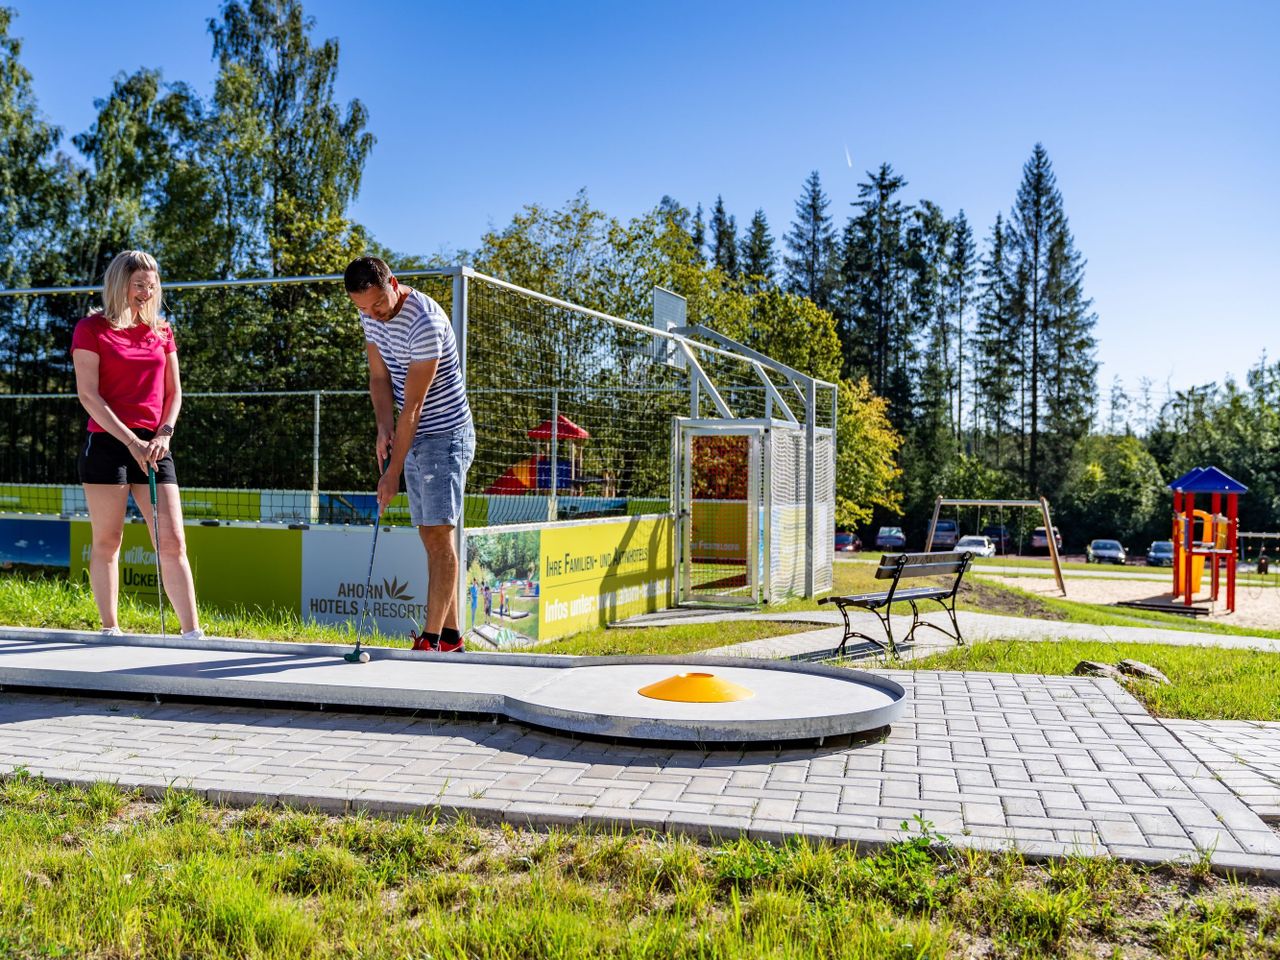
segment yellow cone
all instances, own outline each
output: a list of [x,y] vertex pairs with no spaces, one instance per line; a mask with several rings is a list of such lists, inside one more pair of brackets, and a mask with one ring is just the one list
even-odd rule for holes
[[640,695],[654,699],[683,702],[704,703],[718,703],[745,700],[754,696],[754,692],[747,688],[709,673],[692,672],[679,674],[638,689]]

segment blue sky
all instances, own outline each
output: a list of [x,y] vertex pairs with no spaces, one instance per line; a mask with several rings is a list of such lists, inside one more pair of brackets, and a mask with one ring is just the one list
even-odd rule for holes
[[[1280,354],[1280,313],[1269,290],[1280,260],[1280,122],[1280,4],[1259,2],[895,3],[435,3],[309,0],[317,37],[338,37],[342,48],[338,95],[365,101],[377,141],[353,215],[393,249],[421,253],[469,247],[528,202],[559,205],[584,186],[595,204],[622,219],[641,213],[669,193],[690,207],[722,197],[741,225],[761,206],[780,242],[805,176],[817,168],[842,221],[865,171],[886,160],[909,179],[908,200],[928,197],[952,214],[963,207],[980,238],[1013,201],[1023,163],[1038,140],[1050,151],[1078,246],[1088,260],[1086,291],[1096,300],[1103,391],[1118,374],[1132,390],[1143,375],[1155,381],[1157,393],[1242,373],[1264,352]],[[151,65],[208,93],[214,72],[205,22],[219,7],[204,0],[136,0],[125,8],[79,0],[2,0],[20,12],[15,26],[43,111],[69,135],[87,128],[114,74]]]

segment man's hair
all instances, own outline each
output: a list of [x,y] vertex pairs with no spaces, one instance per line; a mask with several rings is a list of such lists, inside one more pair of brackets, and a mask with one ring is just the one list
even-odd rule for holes
[[345,290],[349,293],[360,293],[374,287],[382,288],[388,286],[393,273],[383,260],[375,257],[367,256],[358,258],[350,263],[344,273]]

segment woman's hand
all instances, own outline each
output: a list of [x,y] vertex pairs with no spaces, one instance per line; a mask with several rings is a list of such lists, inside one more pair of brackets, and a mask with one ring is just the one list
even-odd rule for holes
[[128,441],[128,449],[130,454],[143,472],[146,472],[151,462],[148,458],[150,446],[149,442],[135,436]]
[[146,442],[145,447],[146,451],[144,460],[156,466],[169,452],[169,445],[170,437],[159,435]]

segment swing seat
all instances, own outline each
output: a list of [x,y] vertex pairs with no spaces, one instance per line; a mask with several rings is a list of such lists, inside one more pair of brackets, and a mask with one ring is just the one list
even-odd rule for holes
[[[875,575],[878,580],[891,579],[892,583],[886,592],[826,597],[819,600],[819,604],[836,603],[844,621],[845,632],[837,651],[837,656],[844,656],[848,641],[855,637],[869,641],[897,659],[898,652],[890,620],[891,606],[896,603],[909,603],[913,614],[912,624],[902,643],[912,643],[917,628],[930,627],[955,640],[959,646],[964,644],[955,611],[955,600],[959,586],[973,558],[972,552],[949,551],[914,554],[883,555]],[[849,617],[850,608],[864,609],[874,613],[884,629],[886,640],[881,640],[853,629]],[[938,602],[950,619],[953,631],[921,619],[918,604],[930,600]],[[948,583],[899,589],[901,580],[923,577],[951,577]]]

